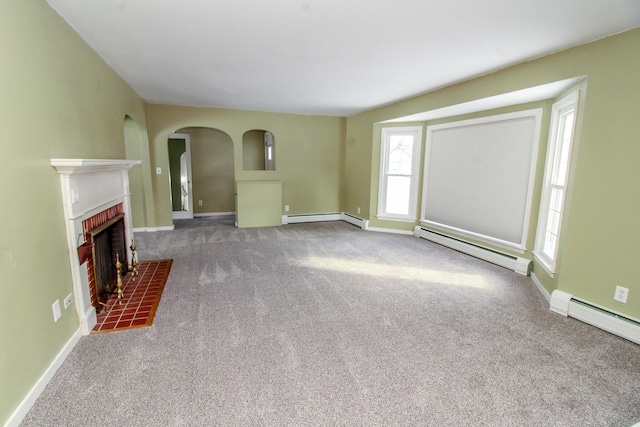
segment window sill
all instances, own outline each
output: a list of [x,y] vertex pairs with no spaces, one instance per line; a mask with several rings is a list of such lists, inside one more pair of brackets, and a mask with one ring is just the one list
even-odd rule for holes
[[538,252],[533,252],[534,261],[539,264],[548,275],[552,278],[553,278],[556,272],[555,271],[555,265]]
[[413,218],[402,218],[386,216],[376,216],[377,220],[388,221],[402,222],[409,223],[415,223],[417,219]]

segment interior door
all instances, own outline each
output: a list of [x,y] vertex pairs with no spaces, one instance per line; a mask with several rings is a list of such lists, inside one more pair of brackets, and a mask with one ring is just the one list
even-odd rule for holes
[[193,219],[193,213],[192,177],[191,164],[191,158],[190,135],[186,134],[173,133],[169,137],[168,143],[169,163],[169,170],[171,194],[172,212],[173,219]]

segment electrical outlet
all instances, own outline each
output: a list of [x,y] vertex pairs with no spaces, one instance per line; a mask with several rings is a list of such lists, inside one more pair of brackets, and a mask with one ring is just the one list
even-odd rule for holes
[[359,206],[357,209],[357,213],[360,214],[361,213],[361,209]]
[[289,205],[285,205],[285,212],[289,212]]
[[65,297],[64,302],[64,308],[66,309],[72,304],[73,300],[73,296],[71,293]]
[[156,173],[157,175],[161,175],[162,173],[162,168],[160,167],[156,167]]
[[203,203],[202,200],[198,200],[198,205],[201,206],[202,206]]
[[616,288],[614,296],[614,300],[624,303],[626,303],[628,297],[629,289],[621,286],[616,286]]
[[61,315],[61,311],[60,304],[59,300],[56,300],[52,305],[53,314],[54,320],[54,322],[56,322],[60,319]]

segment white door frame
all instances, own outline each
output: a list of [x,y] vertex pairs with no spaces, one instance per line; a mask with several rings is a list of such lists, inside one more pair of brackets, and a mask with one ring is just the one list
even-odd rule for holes
[[193,219],[193,199],[192,176],[191,159],[190,134],[175,133],[169,134],[169,139],[181,139],[185,141],[186,163],[187,167],[188,187],[188,210],[184,211],[172,211],[172,215],[173,219]]

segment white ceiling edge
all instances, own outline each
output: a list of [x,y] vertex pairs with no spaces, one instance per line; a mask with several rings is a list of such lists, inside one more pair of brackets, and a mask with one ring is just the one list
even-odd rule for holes
[[379,122],[377,123],[398,123],[428,121],[448,117],[456,116],[510,106],[545,100],[554,98],[570,87],[587,76],[579,76],[572,78],[566,79],[520,90],[471,101],[400,117]]

